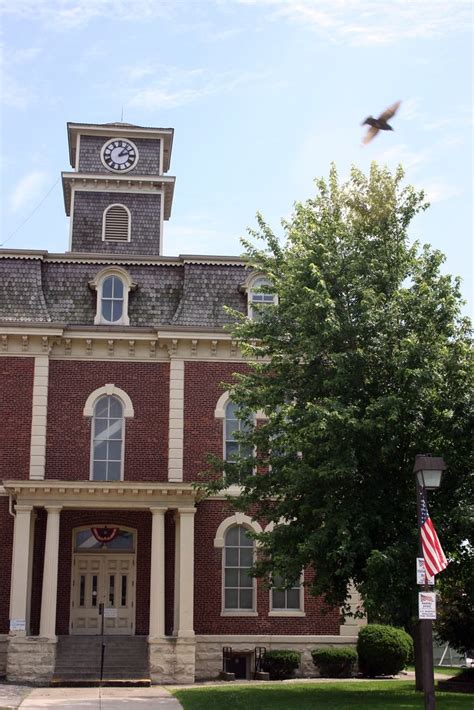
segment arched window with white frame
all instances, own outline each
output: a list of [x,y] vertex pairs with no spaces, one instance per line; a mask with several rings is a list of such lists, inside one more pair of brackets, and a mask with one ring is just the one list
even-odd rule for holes
[[125,243],[130,242],[131,236],[131,217],[130,210],[125,205],[119,204],[112,204],[105,209],[103,215],[103,221],[102,240],[106,242]]
[[252,454],[252,447],[242,442],[238,441],[239,434],[249,432],[253,425],[253,421],[240,418],[237,404],[229,400],[225,407],[224,432],[224,457],[225,461],[230,462],[241,457],[250,457]]
[[254,541],[249,537],[247,529],[242,525],[234,525],[228,529],[225,535],[224,554],[224,595],[223,612],[255,612],[255,578],[250,576],[250,570],[253,565],[254,557]]
[[[261,314],[261,307],[277,304],[277,299],[276,295],[270,291],[271,287],[270,281],[263,276],[257,276],[252,278],[247,287],[248,299],[248,317],[254,320],[258,318]],[[269,290],[265,290],[267,286]]]
[[256,579],[250,576],[249,572],[254,563],[255,549],[256,545],[253,539],[248,535],[249,531],[261,534],[262,528],[258,522],[241,512],[236,512],[221,522],[216,532],[214,540],[214,547],[222,549],[222,616],[257,616],[256,595],[257,586]]
[[112,481],[121,480],[123,476],[124,424],[123,405],[117,396],[102,395],[95,403],[92,421],[92,454],[91,479],[99,481]]
[[91,416],[91,456],[90,479],[96,481],[115,481],[123,479],[124,471],[125,418],[134,416],[133,406],[130,399],[126,393],[112,384],[108,384],[92,392],[88,398],[84,408],[84,416]]
[[91,288],[97,290],[97,309],[94,324],[129,325],[130,321],[128,311],[129,292],[136,288],[136,284],[132,282],[126,270],[121,267],[108,267],[100,272],[89,284]]

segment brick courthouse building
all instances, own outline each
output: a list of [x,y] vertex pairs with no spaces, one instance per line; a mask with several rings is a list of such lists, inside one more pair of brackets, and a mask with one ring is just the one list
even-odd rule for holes
[[[313,672],[309,651],[317,645],[355,642],[356,626],[342,626],[337,608],[325,614],[320,601],[309,596],[303,585],[287,591],[269,590],[246,574],[254,551],[245,531],[263,529],[246,515],[230,513],[222,496],[198,501],[192,485],[210,453],[228,457],[237,444],[231,440],[239,423],[221,383],[247,367],[236,344],[222,327],[228,322],[224,304],[251,315],[252,299],[265,297],[251,290],[262,283],[238,258],[217,256],[161,256],[163,221],[170,218],[175,178],[168,175],[174,130],[138,127],[122,123],[100,125],[68,124],[70,171],[62,175],[66,214],[70,215],[70,250],[59,255],[37,250],[0,251],[0,525],[0,669],[12,680],[47,683],[55,676],[99,677],[97,646],[103,628],[107,647],[127,661],[110,669],[110,677],[146,676],[153,682],[185,682],[217,676],[222,666],[222,648],[232,646],[237,673],[251,678],[256,647],[293,648],[303,653],[301,673]],[[142,653],[143,667],[132,665],[134,643],[137,657]]]

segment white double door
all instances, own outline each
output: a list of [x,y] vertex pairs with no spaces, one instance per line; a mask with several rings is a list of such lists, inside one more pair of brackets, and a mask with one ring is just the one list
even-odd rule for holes
[[88,554],[76,553],[73,560],[70,629],[70,634],[96,635],[102,633],[102,622],[104,635],[133,635],[135,630],[135,556],[124,554]]

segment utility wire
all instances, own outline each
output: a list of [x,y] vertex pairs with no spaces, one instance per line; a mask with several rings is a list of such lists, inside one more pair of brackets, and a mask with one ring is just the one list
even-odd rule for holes
[[0,245],[2,247],[23,227],[31,218],[37,211],[45,201],[50,194],[54,189],[60,180],[60,177],[59,177],[41,200],[26,218],[14,229]]

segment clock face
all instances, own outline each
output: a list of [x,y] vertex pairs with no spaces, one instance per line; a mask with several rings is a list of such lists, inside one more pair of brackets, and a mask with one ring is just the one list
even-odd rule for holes
[[101,153],[102,162],[108,169],[117,172],[126,172],[134,168],[138,160],[138,151],[135,145],[127,139],[113,139],[106,142],[103,147]]

